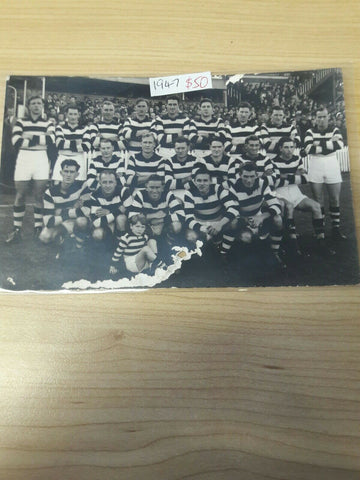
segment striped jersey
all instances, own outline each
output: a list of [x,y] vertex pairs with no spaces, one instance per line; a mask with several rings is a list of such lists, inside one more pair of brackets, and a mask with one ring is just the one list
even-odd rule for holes
[[255,120],[251,120],[245,124],[241,124],[238,120],[236,120],[228,126],[226,130],[228,143],[232,144],[229,152],[233,155],[240,155],[244,153],[244,146],[246,138],[252,135],[256,135],[259,139],[262,145],[262,137],[261,130]]
[[171,117],[167,114],[160,116],[156,117],[153,127],[154,133],[156,134],[158,143],[161,147],[166,148],[174,148],[175,141],[179,136],[183,136],[187,137],[189,133],[190,121],[189,117],[181,113],[175,117]]
[[134,152],[141,152],[141,136],[137,136],[137,133],[144,130],[149,131],[155,130],[153,126],[152,120],[147,116],[142,120],[138,119],[137,117],[133,118],[129,117],[124,123],[122,131],[121,138],[125,145],[127,150],[130,150]]
[[129,211],[129,218],[138,214],[143,214],[149,222],[153,219],[164,219],[168,216],[172,222],[179,222],[183,219],[184,215],[183,209],[180,200],[176,198],[172,192],[163,192],[158,201],[152,200],[146,190],[138,191],[134,196],[132,204]]
[[[126,213],[132,202],[132,198],[129,189],[126,187],[122,187],[117,186],[113,194],[109,196],[105,196],[101,188],[99,188],[91,194],[90,200],[87,203],[90,218],[94,227],[96,228],[105,227],[114,222],[118,215]],[[95,213],[101,208],[109,210],[109,213],[103,216],[99,217]]]
[[328,127],[325,131],[321,131],[316,127],[307,130],[305,137],[305,151],[308,156],[309,154],[316,155],[327,155],[332,154],[336,151],[344,147],[343,139],[339,129],[337,127],[333,128]]
[[199,158],[197,162],[194,167],[193,175],[199,167],[206,167],[211,176],[212,183],[218,184],[222,184],[228,180],[229,169],[231,161],[230,157],[228,155],[224,154],[218,163],[214,161],[212,155],[208,155],[202,158]]
[[100,139],[103,138],[110,139],[116,152],[123,148],[120,139],[122,128],[122,124],[115,120],[108,122],[102,120],[97,123],[92,125],[89,127],[90,132],[91,142],[93,150],[98,151],[100,144]]
[[40,117],[35,120],[31,117],[22,119],[18,119],[15,124],[12,131],[12,143],[15,148],[26,150],[46,150],[48,146],[55,144],[55,127],[51,122]]
[[186,227],[199,233],[203,222],[216,221],[226,217],[231,221],[237,216],[236,201],[230,191],[225,189],[221,185],[215,184],[210,184],[208,194],[205,196],[202,195],[194,183],[190,183],[190,189],[185,194],[184,201],[185,219]]
[[75,205],[82,196],[86,195],[88,191],[84,182],[76,180],[66,191],[62,191],[61,183],[51,186],[45,192],[43,202],[43,222],[46,227],[51,228],[62,223],[64,221],[70,218],[76,218],[82,216],[81,207]]
[[208,150],[210,147],[210,142],[215,138],[222,138],[225,142],[226,138],[226,128],[222,119],[213,116],[207,121],[201,118],[197,120],[193,118],[190,122],[189,131],[189,139],[192,143],[192,147],[196,150]]
[[188,154],[184,161],[178,161],[176,154],[169,159],[165,159],[165,181],[166,189],[170,190],[183,189],[184,187],[184,180],[189,180],[192,174],[194,166],[197,161],[196,157]]
[[149,236],[145,234],[138,236],[131,233],[126,233],[120,237],[118,245],[113,255],[112,260],[113,264],[119,261],[122,256],[132,256],[136,255],[140,252],[142,248],[146,246],[149,240]]
[[232,189],[238,202],[238,210],[241,217],[250,217],[265,210],[269,211],[273,215],[281,214],[281,207],[275,193],[271,189],[267,178],[256,178],[255,182],[252,188],[245,187],[240,177],[232,187]]
[[268,153],[274,155],[278,153],[278,142],[282,137],[286,137],[292,139],[297,147],[301,146],[300,145],[300,136],[295,126],[291,124],[284,124],[280,126],[273,125],[271,122],[267,125],[263,125],[261,130],[263,138],[264,146],[267,152]]
[[62,155],[71,157],[72,156],[82,152],[89,152],[91,147],[91,143],[90,132],[87,126],[80,126],[78,125],[73,128],[66,122],[63,126],[57,125],[55,131],[55,141],[58,152]]
[[92,191],[98,187],[98,177],[100,172],[104,170],[111,170],[115,172],[118,178],[123,177],[125,173],[125,161],[118,153],[114,153],[111,158],[109,162],[105,162],[100,154],[94,157],[91,162],[88,170],[87,177],[87,182],[88,186]]
[[272,159],[274,166],[278,173],[278,178],[276,182],[276,188],[293,184],[302,184],[307,183],[307,178],[305,174],[300,174],[296,175],[296,172],[300,169],[305,170],[305,168],[303,160],[300,156],[294,155],[288,160],[284,160],[279,154],[276,157]]
[[148,159],[143,156],[142,152],[140,152],[130,156],[128,163],[126,175],[128,184],[131,184],[132,187],[139,187],[144,186],[145,181],[143,177],[148,177],[151,175],[156,174],[164,178],[165,176],[165,161],[162,157],[155,153]]

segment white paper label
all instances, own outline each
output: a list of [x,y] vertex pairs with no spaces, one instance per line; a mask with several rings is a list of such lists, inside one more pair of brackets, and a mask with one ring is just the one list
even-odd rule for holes
[[204,72],[200,73],[186,74],[163,77],[149,78],[151,97],[156,96],[169,95],[179,93],[208,89],[212,89],[212,80],[210,72]]

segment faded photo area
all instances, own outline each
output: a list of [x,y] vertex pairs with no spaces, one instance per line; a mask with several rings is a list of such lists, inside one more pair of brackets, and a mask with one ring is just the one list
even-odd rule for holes
[[44,77],[12,76],[7,80],[1,156],[0,201],[0,285],[2,290],[29,291],[93,291],[129,288],[295,286],[354,284],[359,282],[359,267],[353,214],[342,72],[339,68],[279,73],[223,75],[213,76],[211,89],[160,97],[150,97],[149,78]]

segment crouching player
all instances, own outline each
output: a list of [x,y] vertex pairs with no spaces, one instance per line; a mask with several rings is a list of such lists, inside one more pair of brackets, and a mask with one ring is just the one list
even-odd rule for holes
[[228,190],[224,189],[221,185],[212,183],[210,172],[203,165],[194,171],[193,180],[190,184],[190,188],[185,194],[184,200],[185,220],[187,228],[186,238],[190,244],[196,243],[196,240],[201,238],[208,241],[212,240],[216,243],[221,244],[220,249],[220,253],[227,253],[231,246],[228,241],[227,231],[232,228],[232,225],[237,215],[236,202],[234,198]]
[[145,233],[146,227],[146,220],[144,215],[140,214],[130,218],[129,223],[129,232],[120,237],[118,245],[113,255],[109,272],[110,274],[114,275],[120,271],[121,259],[123,259],[125,270],[130,273],[137,274],[151,267],[152,263],[157,259],[157,247],[156,240],[150,237]]
[[117,180],[116,172],[111,170],[105,170],[100,172],[99,177],[99,188],[92,194],[88,203],[88,207],[92,231],[92,238],[97,242],[112,239],[115,234],[118,238],[125,232],[127,219],[126,215],[127,209],[132,204],[132,199],[128,188],[119,186]]
[[87,220],[83,216],[82,210],[83,198],[87,192],[84,182],[76,180],[79,174],[80,165],[73,159],[67,159],[62,161],[60,174],[62,179],[61,183],[53,186],[46,190],[44,197],[44,205],[43,216],[44,226],[39,236],[39,240],[46,245],[56,240],[60,246],[65,238],[73,233],[74,229],[82,229],[86,227]]
[[259,178],[257,174],[257,166],[249,162],[243,165],[240,169],[240,176],[233,186],[232,190],[236,197],[240,216],[238,227],[238,236],[239,240],[245,243],[251,243],[254,237],[265,238],[270,233],[270,245],[273,258],[276,264],[284,268],[286,267],[279,255],[279,249],[283,234],[283,225],[281,213],[281,205],[274,192],[272,191],[266,178]]
[[317,242],[317,249],[320,254],[325,255],[334,255],[335,251],[329,248],[325,241],[324,221],[321,206],[318,202],[304,195],[299,189],[298,184],[307,183],[306,172],[302,160],[299,156],[294,155],[295,143],[292,139],[283,136],[278,143],[279,154],[272,160],[275,166],[280,175],[276,182],[276,192],[279,199],[284,204],[286,229],[287,229],[292,250],[295,255],[300,255],[301,253],[297,244],[297,237],[294,219],[294,209],[312,213],[312,222]]

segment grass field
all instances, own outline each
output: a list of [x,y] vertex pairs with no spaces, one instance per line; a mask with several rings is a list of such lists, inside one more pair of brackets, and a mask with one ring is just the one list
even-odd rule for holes
[[[181,269],[167,280],[159,284],[160,288],[171,287],[205,287],[302,286],[355,284],[359,282],[359,266],[353,214],[349,174],[344,174],[341,200],[342,230],[348,237],[347,241],[335,244],[328,240],[337,252],[335,256],[326,258],[316,253],[310,214],[297,213],[295,218],[301,247],[308,255],[296,261],[285,256],[288,267],[285,271],[281,271],[273,265],[263,243],[246,246],[235,244],[230,253],[229,263],[225,266],[211,245],[204,246],[202,257],[195,255],[189,261],[183,262]],[[12,190],[3,188],[0,194],[0,282],[1,288],[16,290],[60,290],[64,282],[86,279],[93,283],[107,278],[107,271],[112,251],[98,249],[88,252],[87,258],[80,258],[76,255],[65,255],[59,262],[55,258],[56,251],[54,245],[48,246],[41,245],[33,236],[31,196],[26,212],[23,233],[24,239],[22,243],[9,246],[5,244],[5,239],[12,226],[12,205],[14,194]],[[330,225],[327,219],[326,228],[327,237],[330,232]],[[304,193],[309,195],[309,186],[304,186]]]

